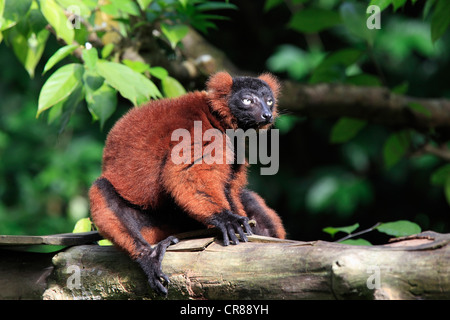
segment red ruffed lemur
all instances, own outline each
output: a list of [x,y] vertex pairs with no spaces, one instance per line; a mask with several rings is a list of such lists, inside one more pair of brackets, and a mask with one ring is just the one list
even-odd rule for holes
[[[153,101],[131,110],[116,123],[108,135],[103,154],[102,174],[94,183],[89,192],[92,218],[100,233],[130,255],[140,266],[147,276],[151,288],[161,295],[167,295],[168,278],[161,270],[162,259],[168,246],[178,242],[173,234],[206,227],[218,229],[222,233],[224,245],[239,243],[236,233],[244,243],[248,240],[245,233],[284,238],[286,234],[279,216],[267,206],[261,197],[247,188],[246,163],[240,164],[236,161],[217,163],[198,161],[208,157],[207,146],[212,141],[201,141],[202,159],[195,159],[193,151],[189,163],[181,163],[171,160],[172,150],[179,141],[173,141],[172,134],[176,129],[184,129],[194,134],[194,121],[201,121],[203,133],[209,129],[218,129],[225,137],[227,129],[268,129],[277,115],[276,100],[280,86],[276,78],[269,74],[263,74],[257,78],[249,77],[231,77],[228,73],[218,72],[209,79],[206,91],[188,93],[178,98]],[[193,150],[198,142],[191,138],[189,147]],[[249,219],[256,220],[256,226],[250,227],[248,223]]]

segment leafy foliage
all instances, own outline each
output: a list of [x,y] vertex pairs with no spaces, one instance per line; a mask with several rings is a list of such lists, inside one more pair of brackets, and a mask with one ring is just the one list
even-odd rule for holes
[[367,124],[367,122],[363,120],[356,119],[343,117],[339,119],[337,123],[333,127],[331,133],[330,141],[333,143],[341,143],[346,142],[350,140],[360,132]]
[[[225,2],[214,2],[202,0],[163,1],[159,0],[113,0],[109,1],[87,0],[0,0],[0,44],[2,83],[0,90],[3,105],[0,111],[0,234],[40,234],[71,231],[66,227],[88,216],[87,188],[100,173],[104,135],[89,127],[88,115],[103,128],[120,107],[117,92],[136,106],[151,99],[176,96],[185,93],[184,87],[162,66],[150,65],[144,61],[122,59],[119,51],[122,42],[133,38],[136,33],[152,30],[148,35],[164,49],[167,56],[179,55],[180,42],[186,35],[189,25],[205,33],[215,27],[214,21],[226,18],[209,13],[219,10],[236,9],[235,5]],[[4,45],[9,47],[33,82],[27,81],[21,71],[12,69],[15,62],[10,59]],[[87,220],[81,220],[74,231],[88,228]],[[27,83],[26,95],[16,93],[22,83]],[[8,82],[21,84],[5,94]],[[36,87],[41,88],[38,96],[32,95]],[[83,112],[79,105],[86,107],[87,112]],[[41,71],[45,81],[41,83]]]
[[381,232],[385,233],[392,236],[398,237],[412,235],[417,234],[421,232],[421,228],[416,224],[409,221],[406,221],[402,220],[400,221],[384,223],[380,224],[376,229]]
[[[153,35],[162,41],[166,41],[174,52],[188,32],[190,25],[204,32],[216,26],[212,21],[224,17],[205,13],[212,10],[235,9],[234,5],[227,3],[191,0],[178,1],[120,0],[107,1],[85,0],[78,1],[70,0],[1,0],[0,5],[0,39],[12,46],[16,55],[32,78],[35,74],[35,69],[42,56],[49,34],[48,25],[57,38],[65,44],[52,55],[45,65],[43,74],[48,72],[69,56],[76,56],[80,62],[63,65],[51,74],[40,93],[37,116],[51,108],[58,109],[50,115],[53,122],[61,114],[61,110],[74,109],[81,101],[85,101],[94,121],[99,120],[102,128],[108,118],[113,114],[117,104],[116,92],[137,106],[151,99],[164,97],[151,77],[161,80],[162,91],[166,97],[173,97],[186,92],[180,83],[173,78],[162,67],[149,65],[139,61],[121,61],[113,54],[115,45],[129,37],[138,30],[150,26],[154,29]],[[97,47],[92,47],[91,39],[97,39],[94,43]],[[99,58],[98,49],[102,50]]]
[[359,228],[359,223],[357,223],[355,224],[350,226],[340,227],[327,227],[323,229],[323,231],[329,234],[330,234],[333,238],[335,234],[339,232],[343,232],[347,234],[350,234],[358,228]]
[[[64,133],[58,134],[59,126],[54,123],[49,125],[43,120],[35,120],[35,109],[37,96],[31,95],[14,95],[6,96],[1,109],[0,129],[0,234],[46,234],[70,231],[70,227],[79,219],[88,215],[88,202],[86,198],[87,188],[100,173],[103,142],[95,137],[98,130],[87,130],[82,134],[73,134],[89,119],[86,114],[74,114],[72,124]],[[3,72],[9,72],[5,67],[3,64]],[[6,63],[12,63],[8,58]]]
[[359,228],[359,223],[350,226],[340,227],[327,227],[323,229],[323,232],[327,233],[334,237],[336,233],[342,232],[348,235],[337,242],[346,244],[355,245],[372,245],[369,241],[360,238],[358,239],[349,239],[354,236],[360,235],[376,230],[382,233],[386,234],[390,236],[399,237],[407,236],[417,234],[421,232],[420,226],[415,223],[409,221],[403,220],[393,222],[379,223],[378,222],[375,226],[365,230],[360,231],[354,234],[352,233]]

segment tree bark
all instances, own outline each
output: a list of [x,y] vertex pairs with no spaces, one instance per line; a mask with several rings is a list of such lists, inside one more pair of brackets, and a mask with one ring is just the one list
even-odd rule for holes
[[391,93],[389,89],[381,87],[367,87],[336,84],[303,85],[284,80],[283,94],[280,100],[280,105],[285,108],[312,117],[350,117],[362,119],[374,123],[405,128],[411,128],[427,132],[430,128],[450,130],[450,101],[445,99],[422,99]]
[[[321,241],[307,242],[283,240],[254,236],[250,237],[250,242],[226,247],[212,237],[192,240],[183,240],[178,244],[170,247],[163,261],[163,270],[170,278],[168,299],[450,299],[450,234],[425,233],[381,246],[353,246]],[[157,299],[147,284],[145,275],[127,256],[114,248],[90,245],[73,247],[56,255],[53,260],[54,270],[47,289],[43,295],[43,299]]]

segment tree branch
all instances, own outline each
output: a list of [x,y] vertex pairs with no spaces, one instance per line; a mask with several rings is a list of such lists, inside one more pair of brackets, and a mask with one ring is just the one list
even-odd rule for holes
[[[170,247],[164,258],[162,269],[170,278],[168,299],[378,299],[450,299],[450,274],[448,270],[450,259],[450,236],[431,232],[424,233],[382,246],[353,246],[322,241],[306,242],[293,241],[254,236],[249,237],[250,242],[226,247],[212,238],[185,240],[176,245]],[[73,247],[53,257],[54,269],[43,297],[47,299],[130,299],[157,298],[148,286],[146,276],[130,258],[113,248],[92,245]],[[70,268],[78,271],[78,282],[72,283],[76,278]]]
[[390,126],[415,128],[420,131],[427,131],[431,129],[450,131],[450,101],[445,99],[422,99],[391,93],[388,88],[352,86],[339,84],[328,84],[304,85],[289,81],[283,81],[283,93],[279,102],[282,107],[310,117],[352,117],[362,119],[374,123]]
[[[389,89],[381,87],[367,87],[339,84],[324,84],[310,85],[284,80],[282,84],[282,93],[279,103],[279,108],[315,118],[322,117],[351,117],[366,120],[372,123],[401,128],[405,127],[417,129],[422,132],[427,132],[431,129],[435,130],[445,139],[450,138],[450,100],[444,99],[428,99],[411,97],[392,93]],[[225,53],[208,43],[200,34],[192,30],[182,41],[186,58],[197,62],[195,65],[198,71],[196,74],[205,78],[210,74],[217,71],[226,70],[233,74],[246,75],[251,73],[239,69],[228,59]],[[202,66],[198,61],[203,61],[202,57],[208,57],[208,66]]]
[[423,146],[423,148],[418,151],[422,151],[423,149],[423,153],[428,153],[436,156],[444,160],[449,161],[450,161],[450,151],[446,145],[445,144],[439,147],[436,147],[428,143]]

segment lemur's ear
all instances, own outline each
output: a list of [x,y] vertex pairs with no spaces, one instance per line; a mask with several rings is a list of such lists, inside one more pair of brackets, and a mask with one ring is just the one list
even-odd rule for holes
[[266,73],[262,74],[257,78],[267,83],[271,89],[273,93],[275,98],[277,98],[279,94],[281,87],[280,83],[276,77],[269,73]]
[[231,75],[226,72],[218,72],[210,77],[207,83],[207,90],[214,94],[218,96],[224,96],[230,94],[233,82]]

